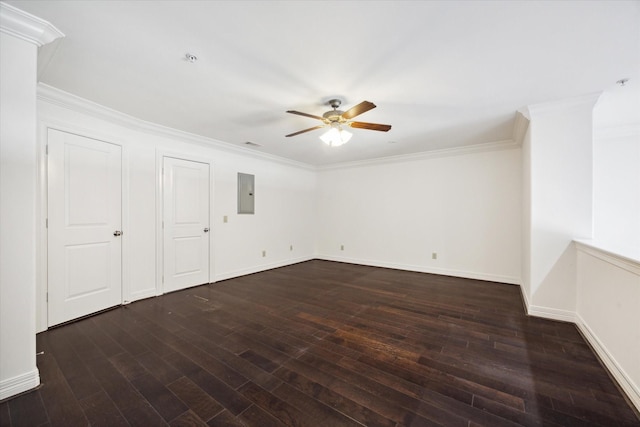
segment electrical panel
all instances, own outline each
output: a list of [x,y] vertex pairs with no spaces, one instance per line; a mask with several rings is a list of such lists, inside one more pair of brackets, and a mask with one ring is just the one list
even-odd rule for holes
[[238,194],[237,198],[238,204],[238,214],[254,214],[255,194],[255,178],[253,174],[238,173],[238,184],[237,182]]

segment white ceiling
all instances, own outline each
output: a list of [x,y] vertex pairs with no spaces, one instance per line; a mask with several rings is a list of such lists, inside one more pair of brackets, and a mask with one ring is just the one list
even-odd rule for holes
[[[511,139],[516,111],[524,106],[602,91],[619,91],[614,82],[622,78],[633,78],[624,89],[626,99],[640,97],[640,1],[604,1],[462,1],[407,1],[50,1],[6,1],[51,23],[67,36],[42,50],[39,81],[141,119],[236,145],[250,141],[262,145],[256,150],[315,165],[322,165]],[[329,148],[319,140],[320,130],[287,139],[284,135],[320,124],[312,119],[284,113],[291,109],[319,115],[330,108],[322,104],[333,97],[344,99],[344,110],[366,99],[378,105],[357,120],[394,125],[388,133],[355,129],[352,141],[342,147]],[[184,57],[188,51],[200,59],[192,64]]]

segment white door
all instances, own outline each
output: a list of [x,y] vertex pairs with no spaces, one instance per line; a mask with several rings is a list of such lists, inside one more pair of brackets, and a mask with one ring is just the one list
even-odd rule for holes
[[209,277],[209,164],[168,157],[164,157],[163,161],[164,179],[163,191],[164,257],[164,292],[169,292],[208,283]]
[[48,325],[51,326],[117,305],[122,303],[121,252],[121,176],[122,161],[120,146],[89,138],[50,129],[48,133]]

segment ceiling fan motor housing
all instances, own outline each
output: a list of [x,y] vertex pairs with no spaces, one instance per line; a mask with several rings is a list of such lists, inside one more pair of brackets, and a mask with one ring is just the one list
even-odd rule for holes
[[342,101],[338,99],[331,99],[328,103],[333,109],[332,111],[328,111],[323,114],[323,117],[331,122],[345,122],[347,121],[340,116],[345,112],[337,109],[341,105]]
[[323,114],[323,117],[331,122],[344,122],[347,121],[340,116],[345,112],[338,110],[330,110],[332,111],[328,111]]

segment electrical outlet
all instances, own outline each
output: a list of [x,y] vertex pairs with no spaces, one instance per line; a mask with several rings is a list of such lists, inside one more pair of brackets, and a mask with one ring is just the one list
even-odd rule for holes
[[438,255],[437,252],[432,252],[432,259],[435,260],[436,260]]
[[290,251],[293,251],[293,245],[290,245]]
[[266,250],[263,250],[262,253],[262,257],[266,257]]
[[227,223],[228,221],[228,217],[229,216],[225,215],[223,217],[223,223]]
[[341,245],[340,248],[341,251],[344,251],[344,245]]

